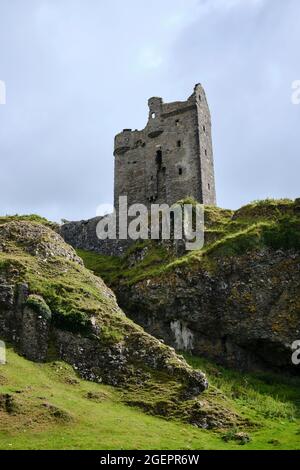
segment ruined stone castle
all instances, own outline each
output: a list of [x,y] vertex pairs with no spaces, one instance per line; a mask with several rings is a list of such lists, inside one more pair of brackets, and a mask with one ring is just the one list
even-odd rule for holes
[[115,137],[115,147],[114,152],[115,164],[114,203],[117,210],[119,197],[127,195],[129,205],[137,203],[149,206],[153,203],[160,204],[166,203],[170,205],[189,196],[206,205],[216,205],[216,199],[210,113],[204,89],[201,85],[197,84],[192,95],[184,102],[163,103],[162,98],[153,97],[149,99],[149,118],[146,127],[142,131],[126,129]]
[[[204,89],[201,85],[197,83],[193,93],[187,101],[180,102],[164,103],[161,98],[150,98],[149,103],[149,118],[145,129],[141,131],[126,129],[115,137],[115,153],[114,207],[118,211],[119,206],[119,196],[128,196],[128,206],[135,204],[143,204],[148,207],[153,203],[171,205],[190,196],[205,205],[216,205],[216,201],[210,113]],[[101,216],[86,221],[70,222],[63,224],[60,232],[65,240],[74,247],[97,252],[108,255],[122,255],[133,240],[99,240],[96,233],[96,228]]]

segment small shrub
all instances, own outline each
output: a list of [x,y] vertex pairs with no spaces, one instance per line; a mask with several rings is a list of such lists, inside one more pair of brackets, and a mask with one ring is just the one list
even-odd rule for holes
[[222,438],[225,442],[235,441],[241,445],[244,445],[250,442],[251,441],[251,437],[246,433],[237,431],[236,428],[233,428],[223,435]]

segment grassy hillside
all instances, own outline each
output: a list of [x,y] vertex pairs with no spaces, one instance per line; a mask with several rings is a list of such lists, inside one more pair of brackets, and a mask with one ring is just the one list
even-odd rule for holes
[[[224,369],[202,359],[187,356],[186,360],[193,367],[207,373],[210,387],[195,400],[182,400],[176,379],[159,370],[148,370],[146,365],[132,363],[133,377],[138,377],[139,371],[149,375],[147,382],[135,380],[123,389],[81,380],[70,366],[58,360],[57,351],[50,349],[47,363],[37,364],[26,360],[8,348],[8,364],[0,366],[0,449],[300,449],[300,379],[266,373],[242,374]],[[47,221],[32,216],[0,219],[0,227],[3,239],[0,251],[0,274],[12,284],[25,281],[30,287],[29,303],[41,296],[55,314],[54,323],[56,327],[79,334],[89,335],[89,319],[96,317],[100,327],[99,339],[108,348],[134,333],[145,340],[145,349],[149,354],[148,341],[142,330],[121,314],[111,294],[102,281],[86,270],[71,248],[62,243],[57,234],[49,230]],[[299,249],[300,231],[299,222],[299,201],[263,201],[248,205],[236,212],[206,207],[206,245],[200,252],[187,254],[178,258],[172,249],[157,243],[146,242],[138,243],[129,250],[123,258],[107,257],[79,250],[79,254],[84,260],[85,266],[104,278],[112,286],[119,284],[131,284],[155,275],[165,280],[165,273],[176,269],[180,264],[213,266],[217,257],[232,257],[253,250],[279,250]],[[190,417],[201,414],[221,424],[210,430],[200,429],[190,423]]]
[[[182,421],[195,423],[196,417],[198,426],[201,420],[209,420],[212,427],[226,426],[239,421],[238,417],[228,415],[226,407],[221,407],[216,414],[209,404],[205,407],[200,406],[198,396],[202,390],[206,388],[206,379],[200,371],[196,372],[170,348],[147,333],[125,316],[118,306],[114,296],[101,279],[95,276],[83,266],[83,262],[71,247],[66,244],[58,234],[41,223],[25,220],[7,220],[0,228],[0,337],[14,343],[27,358],[39,360],[64,358],[68,363],[76,366],[81,376],[95,381],[123,387],[124,401],[129,402],[133,405],[133,399],[125,392],[132,389],[143,398],[135,398],[134,404],[159,415],[167,412],[177,418],[181,417]],[[35,317],[49,322],[49,333],[41,334]],[[40,351],[42,337],[45,353],[42,359],[32,356],[33,346]],[[25,287],[25,297],[15,296],[21,285]],[[33,317],[33,322],[28,321],[28,310]],[[30,336],[24,336],[29,330]]]
[[[251,375],[245,376],[218,368],[211,364],[195,358],[188,358],[190,363],[207,371],[212,387],[204,393],[203,400],[209,395],[214,398],[216,405],[220,401],[226,402],[229,408],[238,410],[245,417],[258,424],[225,432],[217,432],[201,430],[174,420],[170,421],[148,415],[136,408],[124,405],[122,391],[114,388],[85,381],[78,378],[71,367],[62,362],[49,362],[45,364],[32,363],[17,355],[9,347],[8,352],[8,364],[0,366],[0,449],[300,449],[300,422],[299,379],[282,379],[277,376],[265,375],[255,376]],[[235,439],[235,433],[243,432],[250,436],[251,441],[242,446]],[[133,392],[132,400],[137,395]]]
[[19,215],[18,214],[14,215],[0,216],[0,225],[2,225],[9,222],[21,222],[19,221],[31,222],[40,224],[55,230],[56,229],[58,228],[58,224],[50,221],[45,218],[35,214],[23,215]]
[[[183,256],[179,257],[165,245],[151,241],[140,241],[133,245],[122,258],[107,256],[81,250],[76,250],[80,257],[84,260],[85,266],[101,277],[111,286],[122,283],[129,285],[150,277],[160,276],[182,264],[196,265],[200,263],[212,267],[215,258],[237,256],[258,249],[278,249],[287,250],[291,249],[300,250],[300,205],[299,200],[293,201],[287,199],[281,200],[268,199],[264,201],[256,201],[243,207],[236,211],[227,210],[214,207],[205,207],[205,244],[202,250],[190,252]],[[193,203],[192,199],[182,202]]]

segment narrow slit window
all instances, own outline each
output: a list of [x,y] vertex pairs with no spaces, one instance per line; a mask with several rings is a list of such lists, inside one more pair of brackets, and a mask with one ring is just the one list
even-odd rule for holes
[[160,168],[162,164],[162,151],[160,150],[159,149],[156,153],[156,163]]
[[180,169],[178,171],[180,176],[181,176],[183,172],[182,168],[178,168]]
[[182,145],[182,144],[181,140],[178,140],[177,142],[177,146],[179,149]]

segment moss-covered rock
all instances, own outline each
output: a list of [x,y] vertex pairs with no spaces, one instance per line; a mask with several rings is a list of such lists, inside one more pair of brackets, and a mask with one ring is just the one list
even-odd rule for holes
[[13,220],[0,224],[0,337],[14,344],[17,350],[27,357],[36,361],[42,361],[51,356],[63,359],[74,367],[82,377],[97,382],[103,382],[127,389],[137,383],[143,389],[150,380],[155,382],[156,372],[161,372],[172,384],[172,392],[177,399],[191,400],[208,387],[204,374],[193,369],[169,347],[152,337],[126,317],[118,305],[113,293],[100,278],[94,275],[84,267],[82,261],[71,247],[67,245],[59,235],[44,224],[26,220]]

